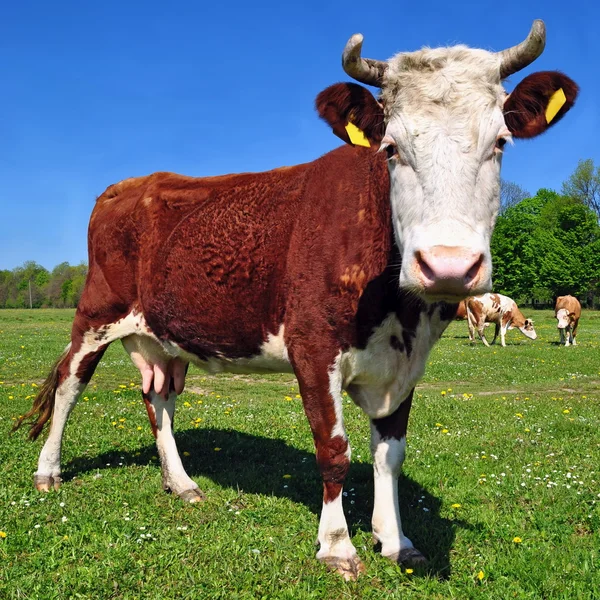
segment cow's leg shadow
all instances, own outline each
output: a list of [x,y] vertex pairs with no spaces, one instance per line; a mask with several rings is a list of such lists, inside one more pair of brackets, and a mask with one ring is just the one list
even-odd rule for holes
[[[190,454],[182,457],[187,473],[193,477],[207,477],[219,485],[251,494],[261,494],[287,498],[304,505],[318,516],[322,505],[321,482],[314,453],[298,449],[279,439],[266,438],[234,430],[214,429],[183,430],[175,434],[178,448]],[[466,521],[449,519],[440,515],[442,499],[434,495],[412,478],[401,474],[399,481],[400,513],[405,534],[416,543],[429,562],[427,573],[445,579],[450,576],[450,551],[454,543],[456,528],[474,528]],[[348,495],[344,497],[344,506],[351,537],[360,532],[371,532],[371,517],[373,510],[373,464],[354,461],[351,465],[345,489]],[[127,464],[147,465],[156,454],[155,445],[148,445],[133,451],[116,450],[93,457],[77,458],[67,464],[63,475],[65,480],[93,471],[102,470],[120,462]],[[292,480],[283,479],[283,474],[292,474]]]

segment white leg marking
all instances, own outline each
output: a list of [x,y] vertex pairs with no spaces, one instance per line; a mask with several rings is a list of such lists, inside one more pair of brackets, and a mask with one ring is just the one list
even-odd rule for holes
[[151,405],[156,421],[157,433],[156,442],[161,463],[163,486],[180,496],[189,490],[198,489],[198,485],[188,476],[183,467],[176,445],[172,429],[172,425],[175,408],[176,394],[171,392],[166,400],[155,392],[150,391]]
[[339,497],[328,503],[323,503],[318,532],[318,539],[320,548],[317,554],[317,559],[326,561],[327,558],[351,559],[357,556],[356,550],[350,540],[348,530],[347,523],[344,515],[342,503],[342,492],[340,491]]
[[55,402],[49,435],[41,451],[38,462],[38,467],[35,476],[50,476],[55,478],[60,476],[61,470],[60,466],[62,441],[64,431],[68,418],[80,395],[86,387],[75,375],[79,361],[71,360],[70,375],[61,383],[56,392]]
[[398,494],[398,478],[405,455],[406,438],[382,440],[380,435],[375,426],[371,422],[371,448],[374,464],[374,509],[372,519],[373,536],[382,544],[381,554],[396,561],[402,550],[413,547],[412,541],[403,534],[399,509]]
[[[336,421],[331,433],[331,438],[338,436],[347,440],[347,436],[344,425],[343,416],[342,382],[341,361],[342,353],[340,352],[336,358],[329,372],[329,391],[334,403],[334,408],[336,417]],[[351,457],[351,451],[349,443],[348,445],[346,455],[349,461]]]

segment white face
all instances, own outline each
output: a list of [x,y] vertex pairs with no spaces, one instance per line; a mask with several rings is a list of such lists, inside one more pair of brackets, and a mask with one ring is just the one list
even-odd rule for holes
[[[484,51],[457,47],[410,53],[411,65],[417,61],[417,67],[407,72],[403,61],[407,54],[391,60],[388,78],[398,77],[396,89],[392,84],[382,90],[387,126],[381,149],[388,155],[394,232],[403,258],[400,286],[413,291],[430,301],[442,300],[457,301],[469,295],[479,295],[491,289],[490,239],[499,207],[500,171],[503,145],[511,138],[505,124],[502,108],[506,95],[500,84],[495,57]],[[439,54],[445,59],[442,67],[434,71],[423,69],[423,63],[438,59]],[[399,61],[398,69],[394,72],[394,59]]]
[[527,337],[533,340],[535,340],[537,337],[533,324],[528,318],[525,323],[526,323],[525,326],[519,328],[522,333]]
[[557,328],[560,329],[565,329],[569,324],[569,314],[567,309],[561,309],[556,312],[556,317],[558,321]]

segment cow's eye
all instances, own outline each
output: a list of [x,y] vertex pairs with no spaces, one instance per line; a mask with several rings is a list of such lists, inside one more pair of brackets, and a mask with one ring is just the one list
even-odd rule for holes
[[392,158],[396,155],[397,155],[397,148],[395,145],[391,144],[387,146],[386,146],[385,150],[386,156],[388,160]]
[[502,151],[508,140],[504,137],[499,137],[496,141],[496,149]]
[[382,141],[380,148],[380,151],[385,152],[386,158],[389,160],[393,158],[398,156],[398,149],[392,137],[387,134]]

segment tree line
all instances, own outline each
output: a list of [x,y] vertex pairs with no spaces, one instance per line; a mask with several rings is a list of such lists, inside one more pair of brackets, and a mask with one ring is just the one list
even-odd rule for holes
[[[552,304],[556,296],[568,294],[576,296],[585,306],[594,307],[600,305],[600,166],[596,167],[592,160],[582,160],[568,180],[562,186],[561,193],[542,188],[533,197],[516,183],[501,181],[501,207],[491,243],[494,291],[508,295],[518,302]],[[0,270],[0,308],[76,307],[83,289],[88,266],[84,263],[74,266],[64,262],[49,271],[32,260],[12,270]]]
[[29,261],[12,270],[0,270],[0,308],[29,308],[52,307],[59,308],[76,307],[85,283],[87,272],[87,265],[84,263],[74,266],[65,261],[49,271],[34,261]]

